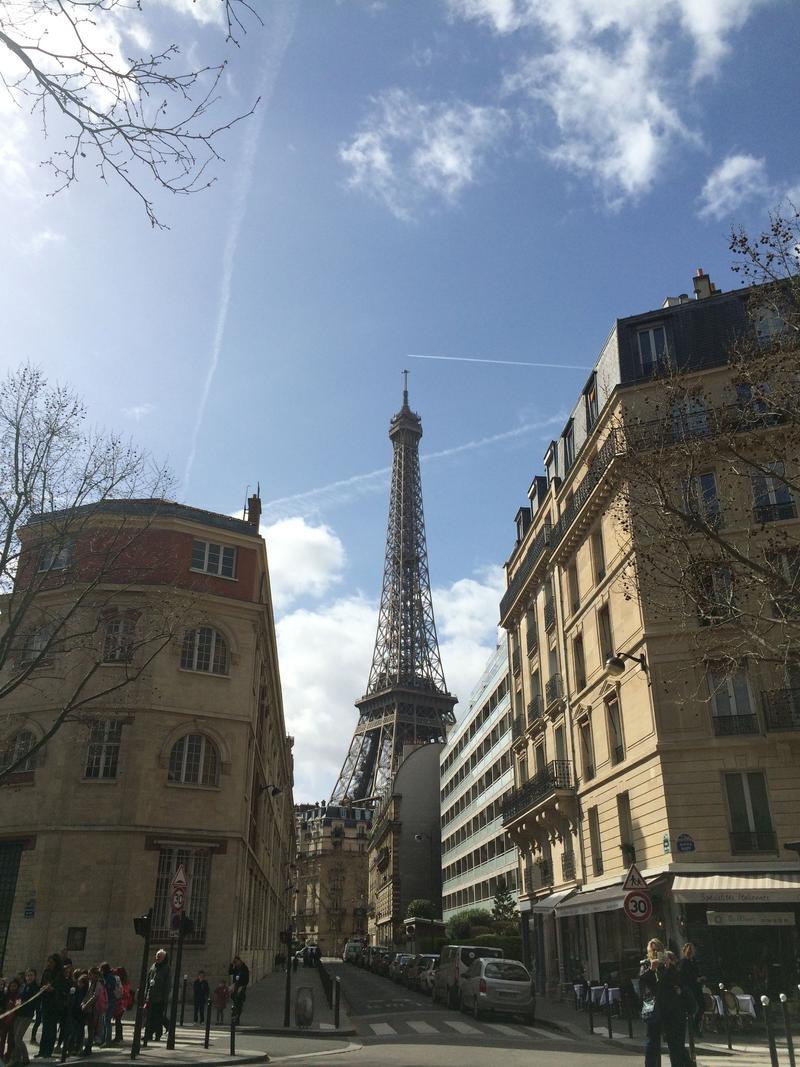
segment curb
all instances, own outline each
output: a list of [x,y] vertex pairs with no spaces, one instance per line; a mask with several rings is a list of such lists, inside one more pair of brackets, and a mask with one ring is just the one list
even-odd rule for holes
[[[338,1037],[350,1037],[357,1036],[357,1031],[354,1027],[327,1030],[294,1028],[286,1028],[248,1027],[246,1033],[258,1036],[277,1036],[291,1038],[295,1037],[321,1039],[334,1039]],[[242,1032],[237,1029],[237,1034]]]

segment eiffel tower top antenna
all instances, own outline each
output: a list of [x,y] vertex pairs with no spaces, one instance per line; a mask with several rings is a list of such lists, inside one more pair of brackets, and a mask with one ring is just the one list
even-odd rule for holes
[[448,730],[455,722],[453,707],[457,699],[447,691],[437,638],[430,587],[419,459],[419,442],[423,434],[421,418],[408,406],[408,370],[403,371],[403,408],[392,417],[388,434],[394,449],[382,591],[374,650],[366,692],[356,703],[360,716],[351,745],[332,795],[333,804],[383,794],[402,757],[404,746],[446,740]]

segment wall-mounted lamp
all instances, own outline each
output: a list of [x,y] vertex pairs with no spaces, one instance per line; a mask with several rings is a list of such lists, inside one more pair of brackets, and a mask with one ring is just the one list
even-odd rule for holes
[[644,653],[638,656],[622,652],[610,654],[605,662],[605,667],[612,676],[618,677],[624,673],[625,669],[625,659],[638,664],[647,675],[648,671],[648,667]]
[[275,785],[268,784],[266,785],[259,785],[258,798],[266,791],[269,790],[273,798],[279,795],[284,791],[281,788]]

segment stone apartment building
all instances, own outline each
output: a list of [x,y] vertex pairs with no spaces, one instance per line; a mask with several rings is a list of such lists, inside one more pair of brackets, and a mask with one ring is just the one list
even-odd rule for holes
[[[668,524],[670,489],[657,481],[682,447],[687,468],[674,476],[674,491],[690,499],[711,544],[718,529],[736,550],[796,577],[798,554],[797,510],[791,487],[799,457],[788,445],[783,417],[771,415],[768,402],[736,378],[729,358],[733,341],[755,335],[769,344],[769,316],[753,321],[747,307],[760,296],[751,290],[721,293],[698,271],[694,297],[671,298],[654,311],[617,320],[563,431],[544,456],[544,474],[533,477],[526,505],[516,514],[516,544],[509,559],[500,620],[508,632],[514,723],[515,785],[503,802],[503,823],[520,848],[522,932],[541,988],[552,993],[578,975],[610,981],[635,974],[646,938],[659,935],[678,948],[689,939],[698,945],[703,974],[759,991],[791,988],[798,978],[800,883],[796,841],[800,798],[800,682],[790,654],[784,666],[736,646],[734,569],[714,567],[692,576],[696,595],[672,571],[697,548],[690,523],[679,545],[665,544],[664,567],[651,551],[660,517]],[[634,860],[649,883],[654,915],[644,925],[627,920],[622,909],[624,873]],[[634,486],[626,510],[620,511],[620,469],[664,491],[663,511]],[[794,610],[764,601],[759,605],[761,633],[774,633]],[[669,382],[678,367],[685,392],[679,403]],[[753,457],[745,472],[732,456]],[[785,546],[772,557],[763,545]]]
[[[219,980],[236,951],[249,965],[254,979],[269,970],[288,920],[288,875],[294,847],[292,812],[292,741],[285,729],[265,541],[259,534],[260,500],[251,497],[246,520],[162,500],[121,500],[31,522],[21,533],[22,551],[13,598],[23,596],[35,577],[45,575],[4,672],[26,671],[24,682],[4,698],[0,760],[8,768],[49,728],[65,689],[88,668],[85,693],[94,698],[74,712],[38,753],[22,762],[0,787],[0,954],[7,971],[42,964],[49,953],[64,949],[82,967],[106,959],[137,973],[143,943],[134,933],[133,918],[153,908],[153,944],[170,947],[171,883],[180,868],[185,876],[186,912],[195,923],[184,950],[184,968]],[[47,621],[77,603],[81,605],[47,653]],[[114,544],[112,569],[99,546]]]
[[323,804],[302,804],[295,807],[296,849],[296,888],[294,917],[295,937],[309,944],[318,944],[323,955],[341,956],[346,942],[352,938],[365,938],[367,934],[367,841],[372,819],[372,810],[364,806]]
[[471,696],[466,713],[450,735],[440,757],[440,789],[442,841],[442,917],[445,921],[458,911],[473,906],[491,907],[499,885],[504,884],[517,899],[518,861],[516,844],[503,826],[502,801],[513,785],[512,734],[513,717],[511,710],[509,666],[507,644],[503,640],[491,656]]

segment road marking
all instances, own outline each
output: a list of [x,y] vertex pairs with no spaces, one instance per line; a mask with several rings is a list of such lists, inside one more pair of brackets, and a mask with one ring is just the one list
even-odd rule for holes
[[526,1033],[526,1032],[519,1029],[515,1029],[508,1025],[492,1023],[485,1024],[491,1029],[505,1036],[519,1037]]
[[435,1027],[424,1021],[414,1020],[409,1020],[407,1024],[416,1032],[422,1034],[431,1034],[438,1033]]
[[397,1036],[397,1031],[389,1023],[371,1023],[369,1025],[375,1035],[380,1036]]
[[549,1040],[560,1041],[571,1041],[569,1037],[531,1026],[526,1027],[526,1033],[532,1033]]
[[445,1019],[443,1022],[457,1032],[466,1035],[474,1035],[479,1034],[482,1032],[477,1028],[458,1020],[449,1020]]

